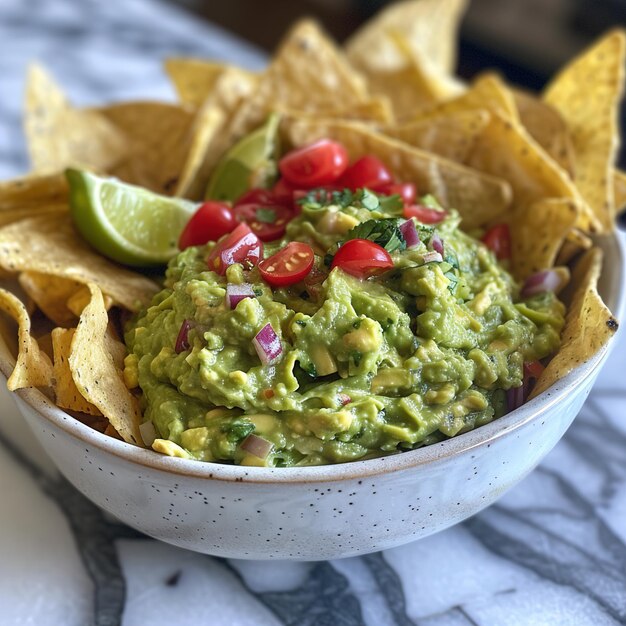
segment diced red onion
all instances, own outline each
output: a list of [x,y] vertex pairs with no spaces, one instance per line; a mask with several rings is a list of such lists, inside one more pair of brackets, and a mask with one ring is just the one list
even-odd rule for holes
[[282,347],[279,339],[272,327],[268,322],[256,335],[253,340],[253,344],[259,357],[263,364],[270,364],[275,362],[282,354]]
[[407,249],[411,249],[415,247],[420,243],[420,239],[419,234],[416,227],[413,219],[409,219],[402,223],[399,228],[405,240]]
[[542,293],[552,291],[556,292],[562,284],[562,279],[556,271],[552,270],[545,270],[529,276],[526,280],[521,292],[521,296],[524,298],[530,297]]
[[272,449],[273,445],[271,442],[254,434],[249,434],[243,441],[239,447],[246,452],[263,460],[267,458]]
[[444,254],[444,246],[443,241],[437,233],[435,232],[432,236],[430,240],[429,245],[433,251],[438,252],[443,258]]
[[235,309],[238,303],[243,299],[255,296],[253,286],[247,283],[237,285],[237,284],[228,283],[226,289],[226,302],[230,309]]
[[150,447],[157,437],[157,434],[154,426],[151,420],[143,423],[139,426],[139,430],[144,444]]
[[443,260],[442,254],[436,251],[427,251],[423,256],[423,262],[425,263],[436,262],[442,262]]
[[190,345],[188,339],[188,335],[189,331],[194,325],[193,320],[189,320],[185,319],[181,325],[177,338],[175,346],[175,351],[179,354],[190,349]]
[[523,384],[518,387],[507,390],[507,406],[509,411],[513,411],[523,405],[525,401],[525,389],[526,385]]
[[352,402],[352,401],[351,397],[347,394],[343,393],[339,393],[338,395],[341,406],[344,406]]

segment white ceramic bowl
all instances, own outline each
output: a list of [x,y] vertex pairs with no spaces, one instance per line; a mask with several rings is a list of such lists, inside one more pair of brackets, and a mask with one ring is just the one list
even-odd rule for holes
[[[86,426],[55,406],[38,390],[23,390],[13,395],[31,429],[59,469],[84,495],[123,522],[155,538],[199,552],[233,558],[317,560],[350,556],[395,546],[427,536],[459,522],[481,510],[526,476],[557,443],[581,408],[610,350],[606,348],[544,393],[508,415],[475,430],[436,445],[388,457],[333,466],[273,469],[231,466],[166,457],[113,439]],[[612,311],[622,312],[624,256],[617,236],[600,241],[607,257],[600,289]],[[14,361],[4,341],[0,340],[0,370],[7,376]]]

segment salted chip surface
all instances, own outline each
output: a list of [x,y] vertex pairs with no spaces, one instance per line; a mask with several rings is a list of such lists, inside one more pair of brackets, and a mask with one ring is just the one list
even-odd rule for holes
[[39,208],[45,209],[52,206],[60,206],[67,205],[68,199],[68,185],[63,173],[43,175],[29,175],[0,182],[0,218],[3,213],[11,211],[19,211],[25,209],[35,210]]
[[529,133],[551,157],[558,164],[573,178],[575,171],[575,158],[573,142],[568,127],[559,112],[553,107],[539,98],[529,93],[519,90],[514,90],[514,97],[521,123]]
[[37,306],[49,319],[62,326],[67,326],[76,322],[76,316],[68,306],[67,302],[83,285],[71,279],[31,271],[21,272],[18,278],[21,287]]
[[456,65],[458,33],[459,23],[467,5],[467,0],[412,0],[403,2],[396,2],[380,12],[349,38],[345,46],[348,57],[357,67],[362,66],[390,69],[399,68],[403,63],[403,56],[393,41],[393,35],[400,33],[407,39],[413,51],[428,61],[434,70],[442,74],[452,74]]
[[472,109],[465,111],[459,111],[448,113],[437,113],[403,125],[384,128],[385,134],[398,139],[423,150],[434,153],[451,160],[460,163],[467,161],[475,142],[490,120],[490,113],[484,109]]
[[110,121],[96,111],[74,108],[52,78],[39,65],[32,65],[29,69],[27,78],[24,123],[29,153],[34,171],[38,173],[54,173],[71,166],[106,170],[122,160],[128,149],[124,136]]
[[564,198],[539,199],[527,206],[517,206],[512,213],[510,225],[512,235],[511,240],[511,270],[517,280],[522,281],[529,276],[539,271],[553,267],[564,242],[578,220],[580,209],[576,201]]
[[158,285],[151,280],[140,274],[127,269],[108,260],[91,249],[75,230],[68,215],[60,219],[53,217],[35,217],[15,223],[0,229],[0,266],[9,272],[20,272],[29,271],[71,280],[84,284],[95,283],[120,306],[132,311],[137,311],[148,302],[158,290]]
[[613,30],[603,37],[565,67],[546,87],[543,96],[546,102],[558,110],[570,130],[574,148],[576,164],[574,180],[582,195],[590,206],[604,233],[614,230],[615,201],[613,183],[613,169],[619,145],[619,109],[624,90],[626,67],[626,30]]
[[602,266],[602,251],[598,248],[592,248],[583,255],[576,265],[572,275],[572,285],[576,287],[566,318],[560,349],[545,369],[530,396],[535,397],[572,371],[575,368],[588,360],[613,338],[618,328],[618,323],[604,303],[597,290],[597,285]]
[[372,153],[387,164],[398,179],[415,182],[421,194],[432,193],[445,206],[456,208],[462,216],[464,227],[470,229],[498,220],[508,209],[511,199],[511,191],[507,182],[419,149],[376,132],[358,123],[332,120],[291,120],[286,123],[286,133],[291,143],[297,146],[304,145],[324,137],[330,137],[344,144],[352,161]]
[[108,345],[108,317],[101,291],[95,283],[88,283],[91,294],[91,300],[82,313],[71,343],[69,365],[75,385],[82,397],[99,409],[126,442],[141,445],[141,439],[138,427],[141,419],[141,414],[138,402],[124,384],[122,371],[116,366]]
[[512,92],[497,73],[487,72],[478,76],[462,94],[426,110],[422,115],[430,116],[436,113],[443,114],[449,114],[474,110],[486,110],[495,113],[508,120],[514,122],[520,121]]
[[21,300],[5,289],[0,289],[0,309],[10,316],[18,325],[18,353],[16,363],[13,371],[7,382],[7,387],[11,392],[21,388],[36,387],[46,387],[51,385],[53,373],[52,364],[49,358],[39,347],[38,343],[31,333],[31,321],[25,306]]
[[114,168],[111,172],[130,183],[139,184],[159,193],[171,195],[175,188],[185,159],[191,145],[191,131],[194,118],[194,112],[181,105],[151,101],[118,103],[96,110],[124,134],[129,146],[128,151],[119,171]]
[[199,108],[213,89],[219,77],[230,66],[223,64],[194,58],[182,57],[173,57],[165,60],[164,68],[176,91],[178,98],[182,103]]
[[468,162],[471,167],[506,180],[513,189],[514,207],[526,207],[537,201],[550,198],[564,198],[576,201],[582,209],[579,213],[577,227],[588,228],[597,222],[582,199],[577,189],[563,169],[555,163],[545,151],[520,124],[515,123],[494,112],[489,123],[476,141]]
[[54,358],[53,371],[55,402],[59,407],[93,415],[102,415],[99,409],[84,398],[79,391],[74,382],[69,364],[71,352],[71,345],[75,332],[75,328],[55,328],[51,334],[53,352]]
[[312,113],[336,110],[339,102],[346,108],[362,104],[368,97],[364,80],[347,61],[342,52],[313,20],[307,19],[298,22],[287,34],[265,72],[261,74],[254,92],[242,104],[234,115],[230,130],[230,144],[261,124],[274,108]]

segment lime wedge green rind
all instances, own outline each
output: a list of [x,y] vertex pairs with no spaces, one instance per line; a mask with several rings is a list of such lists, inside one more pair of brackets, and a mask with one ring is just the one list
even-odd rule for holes
[[252,187],[269,187],[275,180],[278,172],[277,165],[279,150],[278,131],[280,119],[279,114],[272,114],[264,124],[242,139],[229,150],[219,162],[214,170],[207,187],[205,198],[215,200],[234,201]]
[[125,183],[114,178],[103,178],[82,170],[68,169],[66,175],[70,189],[70,212],[77,228],[89,243],[106,257],[123,264],[140,267],[149,267],[165,264],[178,253],[177,242],[184,227],[197,208],[197,204],[182,199],[163,196],[139,187]]

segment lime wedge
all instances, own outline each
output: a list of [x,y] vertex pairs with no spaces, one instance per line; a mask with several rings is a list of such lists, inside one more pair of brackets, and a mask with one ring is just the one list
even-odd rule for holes
[[255,187],[270,187],[277,175],[277,164],[279,147],[278,136],[278,129],[280,118],[277,114],[271,114],[265,124],[242,139],[227,152],[217,165],[210,179],[205,195],[206,199],[234,201],[250,188]]
[[147,267],[164,264],[179,252],[177,242],[184,227],[197,208],[197,204],[177,198],[162,196],[142,188],[124,183],[114,178],[103,178],[82,170],[68,169],[66,175],[70,189],[70,211],[76,226],[88,242],[106,257],[124,264],[142,267]]

